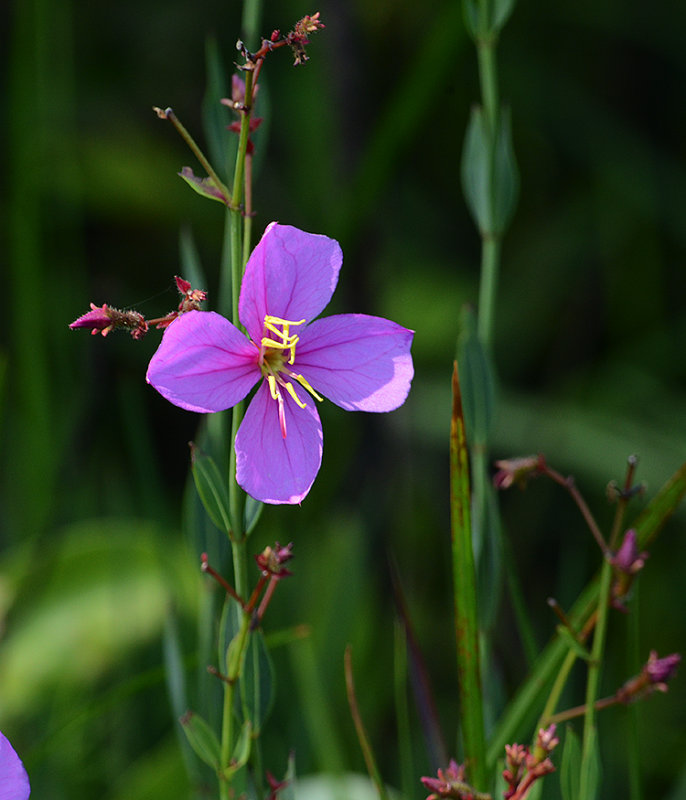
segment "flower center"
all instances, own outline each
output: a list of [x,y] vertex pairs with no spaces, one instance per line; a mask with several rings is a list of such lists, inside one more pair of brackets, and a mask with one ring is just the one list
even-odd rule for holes
[[297,396],[291,380],[297,380],[318,402],[323,400],[302,375],[291,370],[287,365],[294,365],[296,346],[300,336],[291,332],[290,328],[304,324],[306,320],[292,321],[268,315],[264,317],[263,336],[261,340],[259,362],[260,368],[268,383],[272,397],[278,404],[280,425],[283,437],[286,438],[286,425],[282,389],[286,390],[300,408],[306,408],[306,404]]

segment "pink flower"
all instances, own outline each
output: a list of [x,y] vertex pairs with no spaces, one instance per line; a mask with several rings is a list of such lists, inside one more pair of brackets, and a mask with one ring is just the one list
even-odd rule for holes
[[231,408],[246,397],[256,383],[260,383],[238,431],[235,442],[238,484],[251,496],[266,503],[299,503],[308,493],[320,468],[322,455],[322,427],[315,405],[322,395],[346,410],[388,412],[405,402],[414,370],[410,353],[413,332],[383,318],[357,314],[344,314],[311,321],[326,307],[335,289],[343,256],[338,242],[325,236],[306,233],[295,228],[271,222],[246,265],[239,302],[239,318],[248,333],[247,337],[227,319],[213,312],[191,311],[177,319],[167,330],[148,368],[147,381],[169,401],[187,410],[206,414]]
[[28,800],[30,793],[30,788],[28,776],[21,761],[6,737],[0,732],[0,800]]

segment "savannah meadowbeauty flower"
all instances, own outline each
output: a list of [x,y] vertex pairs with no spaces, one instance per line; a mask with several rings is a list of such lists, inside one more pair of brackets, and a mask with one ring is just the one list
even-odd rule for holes
[[30,785],[26,771],[21,761],[7,738],[0,731],[0,800],[28,800],[30,793]]
[[359,314],[334,315],[313,321],[329,302],[337,283],[343,255],[338,242],[325,236],[306,233],[294,227],[271,223],[247,262],[239,300],[239,318],[248,336],[216,312],[189,311],[170,325],[148,367],[147,381],[168,400],[183,409],[206,414],[231,408],[246,397],[256,383],[260,383],[238,430],[235,443],[237,482],[252,497],[267,503],[299,503],[310,490],[321,464],[323,435],[316,404],[324,396],[345,410],[387,412],[397,408],[406,400],[414,370],[410,353],[413,332],[383,318]]

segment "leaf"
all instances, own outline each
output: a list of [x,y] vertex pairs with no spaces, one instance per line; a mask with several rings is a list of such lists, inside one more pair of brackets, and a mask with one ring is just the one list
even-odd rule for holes
[[487,442],[491,430],[495,397],[493,369],[489,356],[477,334],[476,319],[473,309],[466,307],[463,311],[461,322],[463,331],[458,348],[458,360],[463,408],[468,437],[472,446]]
[[562,756],[560,770],[560,784],[563,800],[577,800],[579,789],[581,761],[581,748],[578,736],[571,726],[567,726],[565,736],[565,741]]
[[477,38],[479,30],[479,12],[475,0],[464,0],[462,5],[463,11],[463,16],[465,27],[469,34],[473,39]]
[[272,707],[274,699],[274,670],[271,658],[265,644],[263,634],[259,629],[250,634],[250,638],[241,675],[240,694],[242,705],[243,715],[247,721],[251,722],[255,735],[258,736],[262,726]]
[[244,529],[247,536],[253,531],[261,515],[264,505],[263,503],[255,499],[249,495],[246,495],[246,498],[244,510]]
[[245,720],[231,757],[230,766],[223,770],[224,777],[228,779],[245,765],[249,758],[251,750],[253,737],[252,727],[249,720]]
[[587,758],[582,759],[579,772],[580,776],[580,791],[578,796],[579,800],[593,800],[597,797],[601,774],[601,766],[598,742],[597,729],[594,727],[591,732],[590,737],[590,745]]
[[200,498],[207,513],[217,527],[229,535],[231,528],[229,510],[229,498],[228,487],[213,459],[205,453],[195,444],[191,443],[191,468],[195,484]]
[[495,131],[491,131],[482,106],[473,106],[466,133],[462,159],[462,183],[466,201],[482,236],[502,234],[514,211],[519,190],[519,178],[512,143],[510,112],[502,109],[497,115]]
[[511,119],[509,109],[502,108],[498,116],[498,127],[495,145],[492,182],[494,213],[493,225],[495,233],[502,233],[506,228],[514,212],[518,198],[519,186],[519,175],[512,142]]
[[636,530],[638,546],[643,547],[650,543],[657,535],[661,529],[674,512],[686,494],[686,463],[684,463],[652,499],[640,515],[632,527]]
[[587,661],[590,661],[592,657],[590,653],[578,640],[569,629],[569,628],[563,625],[557,625],[556,630],[561,639],[566,643],[570,650],[574,651],[579,657]]
[[220,744],[216,735],[212,729],[201,716],[189,710],[180,720],[181,724],[190,744],[198,756],[207,764],[216,770],[220,767],[221,753]]
[[482,235],[492,231],[493,225],[490,184],[491,184],[491,149],[483,110],[481,106],[473,106],[467,128],[463,150],[461,170],[463,190],[468,207]]
[[279,800],[296,800],[295,789],[295,780],[296,776],[295,765],[295,756],[293,752],[289,754],[287,769],[283,779],[286,784],[286,786],[279,791]]
[[218,201],[226,205],[230,204],[230,198],[227,197],[221,187],[218,186],[214,180],[210,177],[201,178],[195,175],[190,167],[183,167],[179,175],[195,191],[202,196]]
[[211,162],[223,180],[227,180],[233,173],[236,147],[231,145],[231,135],[227,130],[227,125],[234,120],[232,115],[220,101],[231,94],[230,82],[226,77],[232,73],[227,71],[221,57],[220,49],[215,37],[208,37],[205,47],[205,57],[207,77],[207,87],[202,106],[203,122],[203,129]]
[[494,8],[493,29],[495,32],[499,32],[503,27],[509,18],[514,8],[515,0],[495,0]]

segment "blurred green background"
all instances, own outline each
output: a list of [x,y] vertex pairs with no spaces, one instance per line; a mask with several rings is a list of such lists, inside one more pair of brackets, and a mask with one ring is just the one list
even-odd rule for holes
[[[163,678],[161,632],[173,611],[194,673],[195,621],[205,592],[180,507],[187,483],[188,441],[196,434],[199,418],[167,404],[143,380],[157,334],[137,343],[122,334],[98,339],[66,328],[93,300],[158,316],[175,306],[181,228],[193,234],[212,298],[216,294],[224,212],[193,194],[175,173],[194,161],[170,126],[157,120],[150,107],[169,105],[202,142],[206,44],[212,36],[230,73],[241,22],[239,2],[13,0],[0,8],[0,50],[3,54],[1,254],[5,293],[0,356],[1,464],[0,541],[0,726],[26,761],[37,799],[189,797]],[[265,35],[319,9],[327,28],[312,38],[309,63],[294,70],[287,52],[272,53],[262,73],[255,187],[256,237],[272,219],[339,238],[346,260],[330,312],[355,311],[385,315],[415,330],[415,385],[404,408],[386,417],[354,415],[324,404],[325,452],[321,474],[301,508],[267,508],[253,540],[255,553],[274,540],[295,541],[294,577],[280,585],[265,630],[303,623],[311,626],[310,638],[274,650],[278,699],[264,740],[271,770],[280,775],[294,746],[299,773],[364,769],[343,693],[343,649],[352,642],[360,706],[389,782],[400,783],[393,698],[393,604],[389,561],[397,566],[433,687],[449,753],[455,754],[456,697],[447,500],[447,446],[450,376],[461,309],[477,297],[479,241],[461,196],[459,164],[469,106],[479,98],[475,52],[463,29],[459,3],[388,0],[302,4],[265,0],[260,28]],[[582,2],[518,5],[499,44],[501,90],[512,111],[514,146],[521,174],[521,199],[504,247],[495,344],[499,399],[493,458],[541,451],[563,473],[572,472],[605,527],[612,517],[603,492],[609,480],[622,478],[627,455],[635,453],[650,497],[686,457],[686,149],[684,7]],[[567,608],[596,568],[599,555],[569,498],[554,486],[540,483],[502,496],[504,526],[540,645],[555,629],[544,599],[552,594]],[[639,618],[640,658],[685,649],[682,590],[686,560],[681,511],[661,535],[640,582],[640,616],[614,619],[603,691],[610,693],[633,672],[624,643],[631,619]],[[686,691],[682,675],[667,696],[648,700],[639,715],[646,797],[686,798]],[[490,673],[506,697],[525,676],[526,658],[504,593]],[[625,710],[603,716],[604,798],[626,794]],[[431,768],[415,715],[415,773],[428,774]]]

